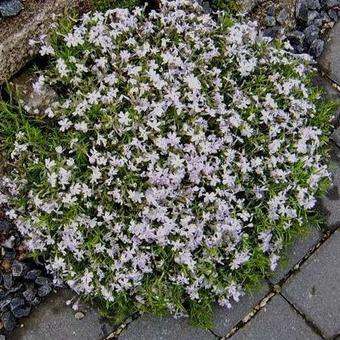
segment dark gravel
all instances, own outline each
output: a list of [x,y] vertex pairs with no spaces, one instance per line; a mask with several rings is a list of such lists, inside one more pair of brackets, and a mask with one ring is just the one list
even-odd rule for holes
[[53,283],[51,278],[47,276],[46,272],[43,267],[27,257],[27,253],[22,243],[21,237],[9,222],[5,218],[4,212],[0,210],[0,304],[0,340],[2,336],[8,335],[16,326],[21,318],[28,316],[31,311],[33,306],[39,304],[41,298],[49,294],[53,288]]
[[[327,29],[331,28],[334,23],[338,21],[340,13],[340,0],[297,0],[295,10],[296,28],[291,32],[285,32],[294,49],[299,53],[308,52],[316,58],[320,57],[323,51]],[[282,34],[284,24],[287,19],[288,15],[287,11],[283,8],[271,6],[267,10],[267,16],[264,21],[265,28],[264,30],[264,34],[271,37],[275,37],[279,34]]]
[[9,17],[18,15],[23,8],[23,6],[20,0],[0,0],[0,15],[4,17]]

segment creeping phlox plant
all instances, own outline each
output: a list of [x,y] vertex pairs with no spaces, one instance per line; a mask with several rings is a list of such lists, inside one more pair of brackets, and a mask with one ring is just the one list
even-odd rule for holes
[[42,72],[34,88],[43,95],[46,86],[52,86],[60,98],[40,116],[21,111],[17,118],[15,139],[1,137],[10,155],[6,176],[1,178],[1,202],[9,206],[7,215],[15,222],[32,252],[45,255],[49,269],[57,278],[66,282],[77,292],[103,301],[119,315],[138,310],[189,316],[198,324],[207,325],[205,318],[213,301],[228,307],[265,273],[276,267],[282,247],[291,236],[310,223],[309,213],[329,178],[324,158],[328,137],[329,109],[319,109],[319,94],[309,85],[310,62],[306,56],[298,56],[258,34],[255,23],[235,23],[221,14],[216,21],[191,0],[163,1],[160,11],[145,14],[142,8],[109,10],[105,13],[85,14],[76,25],[59,31],[41,48],[41,54],[50,56],[54,67]]

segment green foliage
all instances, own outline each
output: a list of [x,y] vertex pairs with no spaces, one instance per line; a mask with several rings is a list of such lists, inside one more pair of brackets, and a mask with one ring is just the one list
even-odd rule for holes
[[241,9],[240,0],[212,0],[212,4],[211,5],[214,10],[223,10],[230,14],[234,14],[232,15],[239,13]]
[[94,6],[95,6],[97,10],[103,11],[114,8],[132,8],[139,5],[141,5],[145,2],[142,0],[94,0]]

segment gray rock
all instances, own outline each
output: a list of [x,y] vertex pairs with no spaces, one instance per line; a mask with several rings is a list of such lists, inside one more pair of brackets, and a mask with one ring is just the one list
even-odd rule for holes
[[19,297],[16,297],[11,300],[10,305],[12,311],[17,308],[23,306],[25,304],[25,300],[24,299]]
[[319,37],[320,30],[317,26],[313,25],[310,25],[304,30],[305,38],[308,44],[310,44]]
[[329,39],[325,45],[325,51],[319,61],[319,64],[322,70],[336,83],[340,84],[340,57],[339,59],[340,51],[340,22],[338,22],[333,28],[330,33]]
[[37,277],[41,275],[41,270],[37,269],[33,269],[33,270],[28,271],[24,277],[25,279],[35,281]]
[[319,329],[326,338],[332,338],[340,333],[340,268],[339,264],[340,254],[340,231],[336,231],[306,262],[298,273],[290,278],[284,286],[282,291],[285,297],[315,325]]
[[162,318],[158,317],[153,317],[149,315],[144,315],[130,324],[121,334],[118,338],[120,340],[139,340],[143,339],[152,340],[171,340],[175,339],[188,340],[212,340],[216,338],[210,331],[191,326],[189,325],[187,320],[183,319],[175,319],[171,317],[166,317]]
[[242,297],[238,303],[234,303],[231,309],[221,307],[217,305],[213,308],[213,312],[214,328],[212,329],[213,333],[219,336],[224,336],[230,332],[241,320],[249,314],[252,310],[266,295],[270,289],[268,285],[264,283],[262,287],[258,291],[254,291],[253,294],[248,294]]
[[325,6],[328,8],[337,7],[335,6],[340,6],[340,0],[325,0]]
[[324,23],[328,23],[332,20],[331,19],[325,11],[321,11],[323,12],[320,12],[320,18],[323,22]]
[[1,319],[3,323],[5,330],[10,332],[13,331],[16,325],[16,320],[12,313],[9,311],[2,313]]
[[322,26],[324,22],[322,18],[318,18],[314,20],[313,20],[312,24],[320,28],[322,27],[320,26]]
[[32,302],[34,299],[37,293],[37,290],[36,289],[32,287],[33,288],[29,288],[23,292],[23,295],[24,297],[28,302]]
[[6,289],[10,289],[13,285],[13,277],[11,273],[4,273],[3,276],[3,282],[4,286]]
[[321,55],[324,49],[324,41],[320,39],[317,39],[313,41],[310,47],[310,50],[311,54],[317,58],[319,58]]
[[274,16],[269,16],[268,14],[265,18],[264,22],[267,27],[271,27],[275,26],[276,22],[276,20]]
[[24,327],[19,327],[12,333],[12,339],[33,340],[69,340],[73,339],[90,340],[103,339],[111,333],[115,327],[110,322],[105,322],[95,310],[89,309],[83,319],[79,320],[75,319],[74,312],[71,307],[66,306],[66,301],[72,298],[75,295],[69,290],[61,290],[56,294],[52,294],[43,300],[39,307],[34,309],[28,317],[22,321]]
[[288,11],[284,8],[280,10],[277,16],[277,20],[279,24],[284,25],[288,19],[289,15]]
[[336,10],[332,9],[331,8],[328,12],[328,16],[330,17],[332,21],[337,22],[338,20],[338,14]]
[[309,11],[308,14],[307,24],[308,26],[312,25],[315,20],[319,17],[319,12],[315,10],[311,10],[313,11]]
[[20,12],[23,8],[23,6],[20,0],[9,0],[5,1],[0,1],[0,14],[5,17],[15,16],[20,13]]
[[315,228],[310,228],[309,233],[295,240],[286,250],[283,255],[279,265],[277,269],[269,276],[269,279],[272,284],[276,284],[280,282],[286,275],[289,271],[293,269],[295,265],[301,261],[304,257],[311,250],[318,244],[322,237],[322,234]]
[[22,318],[28,316],[31,310],[31,307],[29,306],[22,306],[17,308],[13,310],[12,311],[13,315],[17,318]]
[[321,6],[319,0],[308,0],[307,3],[308,9],[312,10],[316,10],[321,8]]
[[12,273],[14,277],[18,277],[23,276],[28,269],[27,265],[26,265],[23,263],[18,261],[14,261],[12,265]]
[[308,18],[308,9],[307,0],[297,0],[296,5],[296,16],[297,20],[303,22],[307,22]]
[[48,285],[43,285],[38,288],[38,296],[41,297],[47,296],[52,290],[52,288]]
[[40,276],[36,278],[35,283],[38,285],[49,285],[51,283],[50,279],[49,279],[45,277]]
[[302,339],[315,340],[321,340],[322,338],[315,334],[312,329],[308,326],[300,315],[296,313],[294,309],[279,295],[274,296],[266,306],[261,309],[255,317],[231,337],[232,340],[286,340],[298,340]]
[[9,306],[10,306],[11,300],[10,298],[7,298],[1,301],[0,302],[0,311],[3,312],[7,310],[8,310]]

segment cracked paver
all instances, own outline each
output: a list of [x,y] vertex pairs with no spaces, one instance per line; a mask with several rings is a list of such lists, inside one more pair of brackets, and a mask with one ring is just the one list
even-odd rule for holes
[[267,305],[260,310],[249,322],[234,335],[230,338],[233,340],[289,340],[318,340],[323,339],[313,331],[304,320],[289,304],[282,296],[276,295],[269,301]]
[[187,319],[175,319],[171,317],[154,317],[150,315],[145,315],[130,323],[118,338],[120,340],[212,340],[216,338],[210,331],[195,327],[189,325]]
[[300,272],[290,278],[283,287],[283,295],[301,312],[306,316],[306,318],[315,324],[326,337],[330,338],[340,334],[340,230],[338,230],[307,260],[301,268]]

